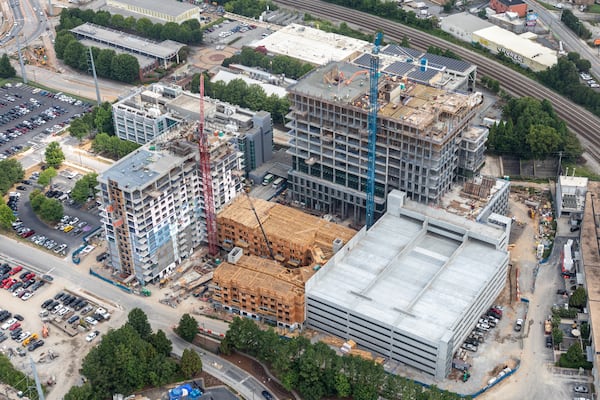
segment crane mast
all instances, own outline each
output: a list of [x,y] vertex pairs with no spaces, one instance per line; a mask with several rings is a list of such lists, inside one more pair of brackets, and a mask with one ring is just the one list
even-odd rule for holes
[[210,154],[208,142],[208,138],[204,129],[205,116],[204,113],[204,75],[200,73],[200,116],[198,125],[197,138],[199,149],[200,167],[202,179],[203,192],[206,220],[206,224],[208,248],[209,255],[214,256],[218,254],[218,244],[216,218],[216,214],[213,191],[212,178],[210,167]]
[[377,126],[378,98],[379,59],[378,55],[383,36],[382,32],[377,32],[375,36],[374,45],[370,59],[369,78],[370,84],[368,122],[368,163],[366,193],[366,225],[368,230],[372,226],[374,222],[375,202],[374,198],[375,192],[376,146]]

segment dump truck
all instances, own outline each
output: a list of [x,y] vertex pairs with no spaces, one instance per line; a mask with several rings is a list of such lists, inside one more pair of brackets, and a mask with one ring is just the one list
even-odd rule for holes
[[550,320],[548,318],[544,323],[544,331],[546,335],[547,335],[551,334],[552,330],[552,324]]

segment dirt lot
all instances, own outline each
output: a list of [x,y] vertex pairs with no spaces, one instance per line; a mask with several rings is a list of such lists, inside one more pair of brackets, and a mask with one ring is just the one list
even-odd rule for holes
[[[81,365],[82,355],[87,354],[90,348],[96,344],[98,339],[89,343],[85,341],[85,333],[79,333],[76,337],[71,337],[49,323],[49,336],[44,339],[45,345],[29,354],[36,364],[37,372],[41,381],[45,382],[53,376],[56,380],[56,384],[50,387],[45,399],[52,400],[62,399],[71,386],[79,383],[81,378],[78,371]],[[0,288],[0,303],[3,309],[7,309],[14,314],[21,314],[24,318],[22,324],[23,330],[38,334],[41,338],[43,324],[39,315],[41,305],[45,300],[53,297],[59,292],[65,290],[65,282],[58,278],[50,285],[46,285],[38,290],[33,297],[26,301],[13,297],[11,292]],[[94,329],[104,333],[111,327],[121,325],[126,317],[123,313],[116,310],[108,304],[99,304],[112,314],[110,321],[97,324]],[[31,376],[31,369],[28,357],[22,357],[15,355],[12,360],[15,366]],[[21,345],[9,338],[0,345],[0,350],[6,354]],[[76,290],[72,290],[72,293],[98,305],[99,299],[91,298]],[[47,356],[51,352],[59,356],[51,361]],[[3,388],[0,391],[4,393],[11,393]],[[71,289],[72,285],[68,285],[66,289]]]

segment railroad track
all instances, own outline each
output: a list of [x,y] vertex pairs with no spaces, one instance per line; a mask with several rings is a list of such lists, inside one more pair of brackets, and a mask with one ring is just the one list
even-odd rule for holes
[[282,6],[306,12],[318,17],[336,21],[345,22],[368,32],[373,32],[380,29],[384,31],[386,39],[400,42],[405,36],[410,38],[411,47],[425,51],[430,45],[450,50],[460,56],[464,60],[477,65],[479,72],[498,81],[506,92],[516,97],[530,96],[541,100],[546,99],[551,102],[557,115],[565,121],[570,129],[579,137],[586,153],[600,163],[600,118],[537,82],[515,71],[484,56],[442,39],[407,26],[362,12],[317,0],[305,0],[301,2],[290,0],[274,0]]

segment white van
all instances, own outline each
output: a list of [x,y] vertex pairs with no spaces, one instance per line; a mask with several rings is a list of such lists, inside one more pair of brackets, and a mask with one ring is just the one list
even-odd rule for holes
[[273,183],[272,187],[275,188],[281,187],[280,186],[284,182],[284,178],[278,177]]

